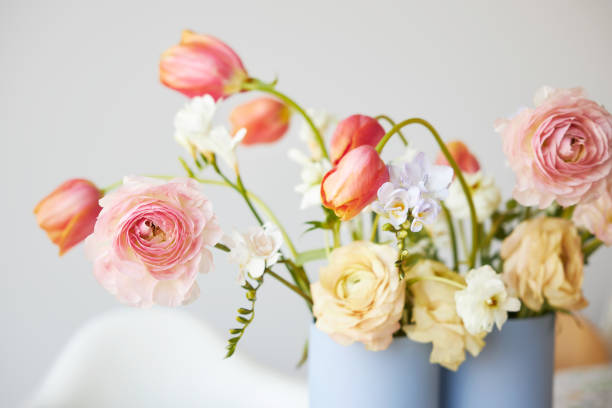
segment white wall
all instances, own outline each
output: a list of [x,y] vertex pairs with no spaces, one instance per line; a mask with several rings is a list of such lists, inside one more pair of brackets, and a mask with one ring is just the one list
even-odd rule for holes
[[[342,116],[355,112],[374,114],[385,112],[398,119],[419,114],[436,124],[444,137],[465,139],[509,195],[514,177],[504,164],[499,137],[492,131],[493,120],[531,102],[533,91],[542,84],[565,87],[583,85],[593,98],[612,107],[612,24],[612,4],[604,1],[435,2],[413,1],[334,2],[246,1],[134,2],[120,1],[1,1],[0,8],[0,117],[2,200],[0,323],[0,406],[14,406],[39,380],[69,336],[85,319],[119,305],[95,282],[81,246],[59,260],[55,248],[38,229],[31,211],[36,202],[64,179],[77,176],[89,178],[104,186],[129,173],[182,173],[175,157],[182,152],[172,139],[172,117],[185,99],[157,83],[158,54],[179,40],[180,30],[187,27],[221,37],[235,48],[252,74],[268,80],[280,74],[280,87],[305,105],[323,108]],[[290,375],[304,375],[294,370],[307,332],[308,316],[301,301],[270,280],[263,289],[258,304],[258,316],[240,348]],[[300,170],[286,159],[286,149],[300,144],[294,133],[271,148],[242,149],[240,159],[247,184],[267,199],[296,239],[304,228],[302,222],[319,213],[297,213],[299,198],[292,190]],[[188,311],[212,323],[221,332],[233,325],[234,309],[242,304],[242,293],[235,283],[236,270],[218,255],[216,272],[200,278],[202,296]],[[612,281],[612,250],[597,255],[587,270],[585,290],[592,303],[586,314],[599,319]],[[239,199],[229,192],[208,188],[224,227],[244,227],[252,222]],[[432,146],[424,132],[416,129],[407,132],[422,146]],[[299,248],[321,246],[315,235],[301,239]]]

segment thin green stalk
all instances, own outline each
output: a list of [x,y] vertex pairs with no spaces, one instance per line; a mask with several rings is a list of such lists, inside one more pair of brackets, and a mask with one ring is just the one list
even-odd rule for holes
[[458,264],[459,266],[458,255],[457,242],[455,229],[453,220],[452,215],[448,208],[441,202],[441,206],[446,219],[447,225],[448,226],[451,245],[453,264],[453,271],[458,271]]
[[332,232],[333,232],[333,242],[334,248],[338,248],[341,244],[340,231],[341,221],[340,223],[339,221],[334,224]]
[[325,146],[324,141],[320,132],[310,117],[303,108],[288,96],[278,91],[271,85],[254,78],[250,78],[243,86],[243,90],[255,90],[271,94],[275,96],[297,111],[305,120],[315,136],[316,140],[320,147],[323,156],[329,160],[329,156]]
[[599,248],[603,245],[602,241],[596,238],[591,241],[585,245],[583,247],[583,254],[586,261],[598,248]]
[[435,276],[420,276],[406,280],[406,285],[409,286],[416,283],[420,281],[433,281],[443,283],[449,285],[462,290],[467,287],[463,284],[446,278]]
[[469,250],[467,246],[467,241],[463,224],[464,223],[460,220],[457,224],[459,232],[459,235],[461,239],[462,249],[466,258],[469,256]]
[[[381,119],[387,122],[392,126],[396,126],[396,122],[388,116],[383,114],[379,115],[378,115],[374,118],[379,121],[381,120]],[[401,131],[397,131],[398,135],[401,139],[405,147],[409,144],[408,143]]]
[[299,295],[300,296],[311,306],[312,306],[313,302],[311,298],[301,290],[298,286],[294,285],[271,270],[267,268],[267,274],[273,277],[288,288]]
[[468,258],[468,264],[470,269],[475,266],[479,240],[478,237],[478,222],[471,192],[469,187],[466,182],[462,172],[435,128],[427,121],[421,118],[410,118],[397,124],[390,129],[376,147],[376,150],[380,153],[387,142],[393,135],[404,127],[413,124],[419,124],[428,129],[438,144],[441,151],[454,171],[455,175],[459,181],[469,206],[472,229],[472,249]]
[[376,242],[378,234],[378,225],[380,217],[380,214],[376,214],[373,221],[372,226],[370,241],[372,242]]

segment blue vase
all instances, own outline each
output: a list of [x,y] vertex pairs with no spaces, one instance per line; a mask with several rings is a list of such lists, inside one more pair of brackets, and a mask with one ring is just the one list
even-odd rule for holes
[[429,363],[431,345],[416,343],[404,337],[394,339],[391,345],[384,351],[369,351],[360,343],[355,343],[349,346],[343,346],[333,341],[329,336],[312,325],[310,333],[308,367],[310,408],[372,408],[376,407],[395,408],[417,407],[422,408],[439,408],[440,367]]
[[554,353],[554,339],[555,323],[554,314],[549,314],[538,317],[522,319],[509,319],[500,332],[496,329],[485,338],[487,344],[476,358],[469,356],[455,373],[444,369],[442,373],[442,408],[550,408],[552,404]]

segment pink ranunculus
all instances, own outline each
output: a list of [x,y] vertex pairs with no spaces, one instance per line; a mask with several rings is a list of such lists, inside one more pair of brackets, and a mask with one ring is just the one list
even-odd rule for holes
[[222,99],[240,91],[248,76],[240,57],[226,44],[213,36],[197,34],[189,30],[184,30],[179,44],[168,49],[162,54],[159,65],[160,81],[168,87],[180,92],[189,97],[201,96],[208,93],[216,100]]
[[126,177],[122,186],[99,201],[102,208],[93,233],[86,241],[88,255],[94,262],[94,274],[99,282],[123,303],[133,306],[148,307],[154,304],[173,306],[189,303],[197,298],[199,290],[196,280],[198,271],[207,272],[213,267],[212,255],[208,248],[220,240],[222,232],[217,224],[212,205],[200,191],[197,183],[190,179],[175,179],[168,182],[142,177]]
[[387,168],[375,148],[369,145],[362,145],[348,152],[340,161],[337,166],[328,172],[324,177],[321,184],[321,198],[324,206],[334,211],[336,215],[344,221],[351,219],[360,213],[364,208],[375,200],[380,186],[389,180],[389,173]]
[[612,179],[608,178],[605,191],[596,199],[586,203],[581,203],[577,205],[573,213],[572,219],[576,225],[583,227],[592,233],[607,246],[612,246]]
[[612,170],[612,115],[597,103],[586,98],[581,88],[567,89],[555,89],[544,87],[536,95],[534,109],[523,109],[513,119],[496,121],[496,129],[501,132],[504,151],[517,179],[513,194],[514,198],[523,205],[536,205],[544,209],[554,201],[563,206],[569,206],[596,198],[605,186],[605,180]]
[[80,179],[72,179],[63,183],[37,204],[34,211],[38,224],[47,234],[51,241],[59,246],[59,254],[62,255],[74,246],[82,241],[93,232],[96,219],[102,208],[98,203],[102,193],[90,180]]
[[342,120],[337,126],[330,142],[330,152],[332,164],[336,166],[346,154],[357,147],[364,145],[375,147],[385,134],[385,130],[376,119],[365,115],[358,114],[354,114]]

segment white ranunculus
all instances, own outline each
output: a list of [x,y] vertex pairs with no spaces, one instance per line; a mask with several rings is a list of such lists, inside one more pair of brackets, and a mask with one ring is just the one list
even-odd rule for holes
[[490,332],[495,324],[500,331],[507,318],[507,313],[518,311],[521,305],[517,298],[509,296],[507,289],[502,279],[491,266],[485,265],[479,268],[469,271],[465,277],[467,285],[466,289],[455,292],[457,313],[462,319],[466,330],[473,335],[483,331]]
[[197,152],[205,153],[212,152],[226,162],[228,166],[235,170],[237,167],[237,160],[234,151],[236,147],[242,140],[246,134],[246,129],[240,129],[233,137],[225,126],[212,126],[212,120],[216,111],[216,104],[213,98],[209,94],[204,96],[192,98],[176,115],[174,121],[175,131],[174,136],[176,141],[188,150],[192,155]]
[[331,165],[327,159],[321,159],[316,161],[308,157],[297,149],[289,149],[289,157],[302,166],[301,175],[302,183],[295,187],[295,191],[303,195],[300,207],[302,209],[321,204],[320,187],[323,176],[331,169]]
[[266,268],[276,264],[280,257],[280,248],[283,242],[282,234],[273,224],[266,224],[262,227],[258,226],[249,228],[246,233],[242,233],[235,231],[228,237],[225,240],[228,246],[231,250],[229,254],[230,261],[238,264],[240,268],[239,280],[242,285],[248,275],[253,278],[258,278],[262,276]]
[[[480,222],[487,220],[498,207],[501,201],[501,194],[499,189],[495,184],[493,177],[484,175],[481,171],[473,173],[464,173],[464,177],[471,191],[477,217]],[[449,194],[445,201],[447,206],[455,218],[460,219],[469,219],[470,215],[468,204],[462,188],[458,180],[455,178],[449,189]]]

